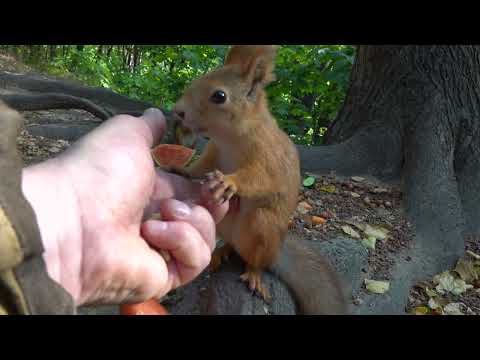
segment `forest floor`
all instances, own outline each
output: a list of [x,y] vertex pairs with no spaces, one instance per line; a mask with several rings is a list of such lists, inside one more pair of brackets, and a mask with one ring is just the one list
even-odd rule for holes
[[[345,179],[332,174],[321,176],[311,176],[310,183],[302,187],[298,207],[289,227],[291,232],[310,241],[323,241],[341,234],[361,243],[368,251],[368,269],[361,269],[368,274],[367,284],[351,299],[354,305],[362,305],[362,296],[368,292],[381,294],[388,291],[391,267],[396,256],[401,256],[402,251],[411,246],[414,236],[414,230],[406,219],[402,204],[402,192],[399,186],[379,184],[369,179],[357,177]],[[423,314],[457,314],[480,315],[480,242],[466,241],[466,253],[464,258],[459,260],[455,269],[447,269],[442,273],[431,279],[425,279],[410,290],[408,305],[404,313]],[[18,148],[26,165],[37,163],[58,155],[72,144],[69,140],[58,138],[51,138],[30,133],[29,127],[47,124],[71,124],[87,122],[98,123],[98,119],[81,110],[53,110],[48,111],[22,112],[25,119],[25,128],[17,140]],[[0,54],[0,71],[27,72],[32,70],[12,57]],[[303,174],[306,179],[311,174]],[[0,93],[6,91],[0,88]],[[171,302],[172,298],[165,298]]]

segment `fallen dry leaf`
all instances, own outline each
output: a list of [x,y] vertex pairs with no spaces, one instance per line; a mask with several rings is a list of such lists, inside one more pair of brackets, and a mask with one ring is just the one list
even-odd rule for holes
[[326,219],[322,217],[318,216],[312,216],[311,218],[311,222],[315,225],[322,225],[326,223]]
[[426,294],[430,297],[435,297],[439,296],[435,291],[427,287],[425,289]]
[[460,277],[463,280],[467,283],[473,283],[473,281],[478,279],[479,278],[479,274],[477,272],[475,268],[475,264],[473,262],[462,259],[458,260],[458,261],[454,270]]
[[375,246],[377,238],[371,236],[367,238],[363,238],[361,241],[362,245],[369,249],[375,250]]
[[341,228],[343,231],[345,233],[353,238],[360,238],[360,236],[351,226],[347,225],[343,225]]
[[437,309],[441,309],[441,305],[437,302],[435,298],[430,298],[428,302],[428,306],[429,308],[434,310]]
[[447,271],[435,276],[433,279],[434,282],[439,284],[435,288],[438,293],[443,294],[449,292],[455,295],[459,295],[463,293],[469,289],[474,287],[472,285],[466,284],[464,280],[460,279],[456,279],[449,271]]
[[337,190],[336,189],[335,185],[329,184],[331,185],[325,185],[321,187],[320,188],[321,191],[329,193],[333,193]]
[[466,253],[471,256],[475,258],[476,260],[480,260],[480,255],[477,254],[469,250],[467,250]]
[[461,303],[457,302],[458,303],[450,303],[446,305],[443,309],[444,313],[447,315],[464,315],[464,314],[460,309],[461,306],[465,304]]
[[377,194],[387,193],[388,191],[388,189],[377,187],[378,188],[374,188],[371,192]]
[[365,279],[364,282],[366,286],[366,289],[373,293],[379,294],[383,294],[389,290],[389,282],[384,281],[380,281]]
[[361,182],[365,180],[363,177],[355,176],[351,177],[351,179],[355,182]]
[[303,215],[307,214],[307,213],[313,209],[313,208],[310,204],[305,201],[303,201],[299,203],[297,207],[297,212]]
[[373,226],[365,223],[365,227],[363,231],[368,237],[374,237],[377,239],[383,240],[387,239],[389,231],[387,229],[377,226]]
[[425,306],[418,306],[420,307],[415,307],[411,312],[412,315],[427,315],[431,312],[430,308],[429,308]]

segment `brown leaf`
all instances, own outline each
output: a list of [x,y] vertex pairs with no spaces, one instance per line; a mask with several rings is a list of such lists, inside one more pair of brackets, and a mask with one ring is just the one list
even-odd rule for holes
[[463,280],[467,283],[472,283],[473,281],[478,279],[478,275],[476,271],[475,270],[473,262],[464,260],[465,259],[459,259],[454,270],[460,277]]
[[297,211],[298,213],[303,215],[306,214],[314,208],[308,203],[309,202],[303,201],[299,203],[297,207]]
[[318,216],[312,216],[311,218],[311,222],[315,225],[321,225],[325,224],[327,220],[325,218]]

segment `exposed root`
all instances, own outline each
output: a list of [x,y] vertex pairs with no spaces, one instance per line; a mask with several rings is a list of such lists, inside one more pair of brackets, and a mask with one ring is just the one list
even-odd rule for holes
[[43,93],[41,94],[24,94],[0,95],[0,100],[2,100],[12,108],[18,111],[32,111],[58,109],[81,109],[89,112],[102,120],[106,120],[112,116],[110,112],[96,105],[89,100],[68,95],[53,93]]
[[454,152],[454,143],[449,136],[449,130],[445,129],[447,122],[439,118],[441,111],[438,107],[428,106],[429,113],[423,114],[423,121],[417,123],[414,133],[409,136],[405,149],[405,164],[403,176],[406,199],[405,203],[407,214],[415,229],[417,245],[422,247],[431,254],[435,254],[440,257],[451,257],[452,261],[463,254],[464,246],[463,234],[465,222],[461,201],[453,166]]
[[378,128],[359,131],[356,135],[342,143],[333,145],[314,147],[299,147],[299,153],[301,161],[302,170],[313,172],[326,173],[333,171],[346,176],[357,174],[370,174],[382,179],[397,178],[400,174],[403,156],[401,142],[401,137],[390,129]]
[[33,92],[42,93],[52,93],[68,95],[89,100],[105,109],[109,109],[112,114],[124,114],[139,115],[153,105],[140,101],[131,99],[127,97],[115,93],[108,89],[90,87],[67,81],[50,79],[45,77],[33,74],[20,74],[5,72],[0,72],[0,87],[5,88],[17,88]]

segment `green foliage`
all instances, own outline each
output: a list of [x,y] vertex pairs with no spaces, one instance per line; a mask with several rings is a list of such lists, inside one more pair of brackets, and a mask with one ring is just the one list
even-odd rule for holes
[[[109,88],[121,94],[166,108],[170,108],[192,80],[221,64],[228,49],[228,46],[193,45],[12,45],[0,47],[18,57],[28,64],[54,75],[77,79],[90,85]],[[345,94],[354,57],[354,47],[345,45],[290,45],[279,48],[276,70],[277,80],[267,88],[272,112],[278,120],[281,127],[298,143],[313,145],[321,144],[322,136],[342,105]]]

